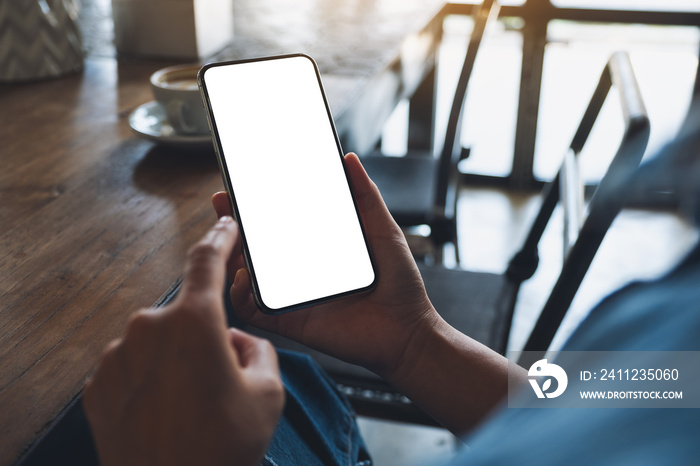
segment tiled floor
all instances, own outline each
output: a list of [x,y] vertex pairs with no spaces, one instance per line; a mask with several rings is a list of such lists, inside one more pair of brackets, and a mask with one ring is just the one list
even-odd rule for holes
[[[559,162],[551,154],[562,153],[582,108],[600,71],[582,73],[571,70],[585,63],[588,68],[601,69],[611,47],[622,47],[632,51],[633,66],[640,71],[639,79],[652,121],[651,151],[659,147],[663,140],[674,133],[685,109],[693,76],[692,71],[697,65],[697,34],[681,28],[639,37],[630,29],[611,30],[598,25],[597,36],[579,25],[557,25],[557,40],[549,47],[545,75],[548,91],[543,93],[536,170],[542,177],[552,173]],[[651,278],[662,273],[678,260],[698,238],[698,233],[676,213],[626,209],[615,221],[585,279],[554,343],[559,346],[592,306],[610,291],[631,280]],[[519,65],[519,36],[503,29],[486,46],[481,63],[471,85],[466,122],[477,122],[465,131],[465,141],[474,149],[465,169],[494,174],[506,173],[511,160]],[[530,194],[499,191],[495,189],[463,187],[459,201],[459,233],[461,267],[474,270],[503,271],[511,254],[518,246],[537,208],[538,196]],[[452,455],[459,443],[445,430],[360,419],[360,427],[378,466],[421,464],[421,459]],[[532,323],[548,294],[561,260],[561,225],[556,211],[553,221],[544,234],[539,271],[522,287],[511,338],[511,350],[521,347]],[[458,67],[468,23],[458,17],[446,24],[446,41],[441,58],[440,105],[444,105]],[[389,123],[385,137],[385,150],[401,154],[405,131],[399,109],[395,122]],[[574,94],[570,89],[583,89],[583,101],[569,104],[566,118],[557,106]],[[594,146],[601,147],[610,140],[602,130]],[[659,68],[657,59],[664,54],[666,66]],[[673,81],[671,88],[653,83]],[[591,174],[601,169],[593,164]]]

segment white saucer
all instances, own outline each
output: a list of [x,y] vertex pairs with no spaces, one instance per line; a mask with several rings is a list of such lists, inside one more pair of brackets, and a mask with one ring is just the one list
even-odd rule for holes
[[200,135],[189,135],[177,133],[167,120],[166,112],[160,104],[155,101],[151,101],[140,106],[133,111],[129,117],[129,125],[138,135],[151,140],[157,143],[185,148],[199,149],[204,148],[212,148],[212,141],[209,133]]

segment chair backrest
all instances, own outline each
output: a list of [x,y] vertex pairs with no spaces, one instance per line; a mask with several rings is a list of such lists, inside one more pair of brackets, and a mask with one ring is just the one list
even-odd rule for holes
[[696,73],[695,81],[693,91],[693,100],[697,100],[700,96],[700,60],[698,60],[698,65]]
[[[530,353],[525,353],[519,362],[522,366],[530,364],[543,356],[551,343],[608,229],[625,203],[633,176],[641,160],[649,138],[650,126],[646,111],[628,55],[623,52],[617,52],[608,61],[563,162],[562,167],[554,180],[544,187],[542,205],[534,223],[521,249],[512,259],[506,272],[507,277],[518,284],[533,275],[539,262],[538,245],[543,232],[556,206],[560,201],[564,209],[565,233],[565,255],[561,272],[523,350]],[[587,215],[583,219],[583,182],[578,173],[578,158],[612,86],[618,90],[625,126],[624,135],[606,173],[599,183],[587,206]]]
[[447,210],[448,217],[455,213],[450,211],[456,205],[458,178],[457,164],[461,158],[462,149],[460,139],[464,109],[464,105],[468,86],[479,48],[488,25],[497,19],[500,7],[496,0],[483,0],[482,5],[475,5],[472,14],[474,23],[461,71],[455,91],[448,120],[442,149],[439,155],[439,164],[436,187],[436,200],[440,207]]

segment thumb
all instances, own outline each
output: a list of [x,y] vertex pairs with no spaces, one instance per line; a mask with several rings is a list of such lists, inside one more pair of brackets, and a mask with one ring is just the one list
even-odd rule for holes
[[364,225],[369,233],[386,233],[393,230],[400,232],[400,229],[394,220],[385,203],[377,186],[370,178],[361,163],[357,155],[353,153],[349,153],[344,158],[345,165],[347,170],[354,196]]
[[277,355],[273,345],[266,339],[256,337],[241,330],[234,328],[229,328],[229,336],[232,347],[236,351],[241,368],[255,370],[270,371],[273,373],[279,373]]

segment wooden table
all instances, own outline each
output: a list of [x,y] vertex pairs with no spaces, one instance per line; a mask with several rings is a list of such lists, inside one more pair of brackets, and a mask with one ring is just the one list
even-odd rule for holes
[[[152,99],[147,76],[170,62],[119,60],[100,53],[89,56],[82,74],[37,83],[0,86],[0,359],[0,465],[13,463],[47,428],[56,417],[80,392],[85,380],[90,376],[106,343],[120,334],[129,315],[137,308],[152,305],[181,274],[186,250],[216,219],[209,202],[210,195],[222,187],[213,151],[192,152],[158,145],[135,136],[128,126],[128,115],[139,105]],[[364,151],[376,145],[382,122],[401,96],[418,93],[419,104],[430,106],[432,95],[420,95],[430,88],[434,55],[440,37],[442,2],[435,0],[337,0],[333,2],[288,2],[284,0],[236,0],[236,43],[217,57],[221,59],[296,51],[307,52],[318,60],[346,150]]]

